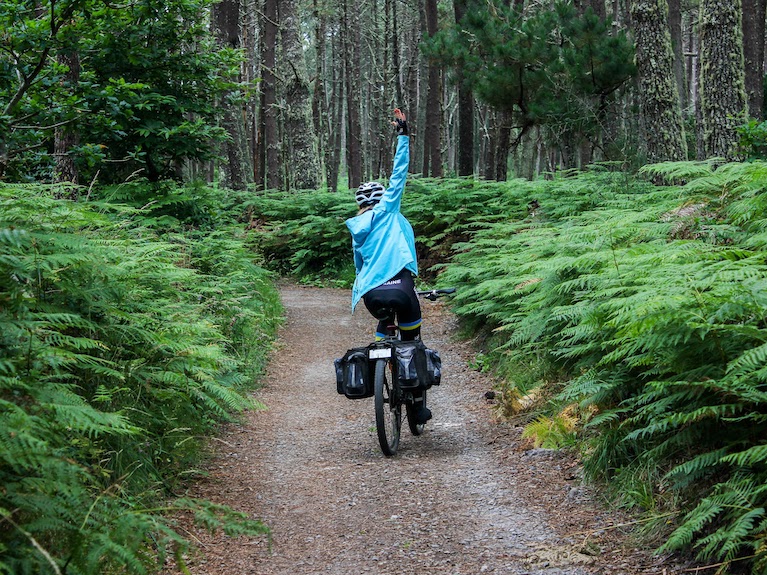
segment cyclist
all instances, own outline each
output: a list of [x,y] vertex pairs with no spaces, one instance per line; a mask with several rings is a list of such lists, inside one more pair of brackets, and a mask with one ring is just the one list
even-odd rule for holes
[[[346,224],[351,234],[356,274],[352,295],[352,311],[361,298],[370,313],[379,321],[376,331],[376,340],[385,337],[387,328],[396,318],[388,316],[387,309],[395,311],[402,341],[420,339],[421,311],[413,277],[418,274],[414,235],[411,223],[399,212],[409,165],[409,137],[405,114],[397,107],[392,123],[398,135],[392,173],[386,190],[379,182],[368,182],[360,185],[355,196],[359,209],[358,215],[347,220]],[[431,419],[431,412],[425,406],[418,415],[419,424]]]

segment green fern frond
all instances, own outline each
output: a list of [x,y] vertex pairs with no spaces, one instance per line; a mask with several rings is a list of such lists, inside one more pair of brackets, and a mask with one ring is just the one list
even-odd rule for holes
[[767,445],[755,445],[743,451],[732,453],[722,458],[722,461],[728,463],[741,467],[754,466],[763,466],[767,465]]
[[705,177],[713,173],[716,162],[711,160],[702,162],[697,161],[687,162],[664,162],[643,166],[640,170],[640,174],[646,174],[652,176],[660,176],[668,179],[672,181],[684,182]]

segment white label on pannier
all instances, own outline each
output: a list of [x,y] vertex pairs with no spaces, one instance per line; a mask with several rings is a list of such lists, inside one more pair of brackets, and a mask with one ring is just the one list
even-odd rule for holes
[[388,358],[392,356],[391,348],[381,348],[377,349],[371,349],[369,352],[369,358],[371,359]]

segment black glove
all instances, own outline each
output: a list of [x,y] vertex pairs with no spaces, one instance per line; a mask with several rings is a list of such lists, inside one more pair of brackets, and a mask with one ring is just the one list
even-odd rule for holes
[[406,120],[396,119],[394,121],[395,129],[398,135],[408,135],[408,128]]

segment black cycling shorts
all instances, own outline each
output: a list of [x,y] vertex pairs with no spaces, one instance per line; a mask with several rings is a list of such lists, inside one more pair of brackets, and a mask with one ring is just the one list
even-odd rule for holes
[[379,321],[376,331],[376,339],[385,337],[388,326],[394,323],[395,317],[400,331],[401,340],[413,340],[419,337],[422,322],[420,305],[411,271],[404,269],[385,283],[371,290],[363,296],[364,303],[369,312]]

